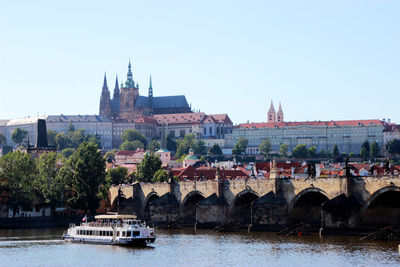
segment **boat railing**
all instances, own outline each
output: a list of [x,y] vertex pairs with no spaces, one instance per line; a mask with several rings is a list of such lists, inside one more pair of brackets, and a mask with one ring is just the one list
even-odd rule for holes
[[146,225],[144,224],[128,224],[124,222],[83,222],[79,225],[81,226],[90,227],[128,227],[139,228],[146,227]]
[[69,228],[75,228],[76,227],[75,223],[70,223],[69,226]]

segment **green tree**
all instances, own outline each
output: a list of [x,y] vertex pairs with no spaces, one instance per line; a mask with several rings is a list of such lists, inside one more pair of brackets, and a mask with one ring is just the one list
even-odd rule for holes
[[150,143],[148,149],[152,152],[154,152],[160,149],[160,144],[157,140],[153,139]]
[[337,144],[335,144],[333,149],[332,154],[333,158],[337,158],[339,155],[339,150]]
[[237,142],[236,142],[232,151],[232,154],[235,155],[241,155],[244,151],[245,153],[248,144],[248,140],[246,138],[242,137],[240,137]]
[[67,148],[63,149],[61,153],[65,158],[69,158],[74,152],[74,149],[72,148]]
[[19,128],[15,128],[13,132],[11,137],[12,139],[16,144],[21,145],[24,140],[27,136],[28,132],[25,130]]
[[209,153],[212,155],[221,155],[223,154],[221,149],[219,145],[217,144],[215,144],[210,148]]
[[136,140],[132,141],[125,141],[121,144],[120,149],[121,150],[134,151],[138,149],[139,148],[144,148],[144,144],[140,141],[139,140]]
[[375,158],[378,157],[379,153],[379,146],[376,141],[372,143],[371,142],[370,150],[371,156]]
[[398,139],[393,139],[386,144],[386,148],[389,153],[393,155],[400,155],[400,140]]
[[106,179],[109,179],[111,182],[111,184],[117,185],[130,182],[129,181],[128,173],[128,169],[124,167],[118,166],[118,167],[110,169],[107,171],[107,175]]
[[72,122],[71,121],[68,127],[68,132],[74,132],[75,130],[75,128]]
[[353,152],[349,152],[348,156],[351,158],[352,157],[354,157],[354,153]]
[[169,175],[167,171],[163,169],[160,169],[156,171],[153,177],[152,181],[153,183],[160,182],[168,182],[169,178]]
[[19,207],[27,208],[31,206],[33,197],[32,188],[33,181],[36,174],[36,169],[35,162],[31,158],[29,154],[19,151],[12,152],[5,155],[0,158],[0,190],[6,192],[5,202],[8,207],[12,209],[14,218]]
[[145,154],[144,158],[143,159],[138,165],[136,175],[135,174],[136,178],[139,182],[151,182],[156,172],[161,169],[162,163],[159,157],[153,153],[149,154]]
[[287,157],[287,154],[289,146],[286,144],[281,144],[280,146],[279,153],[281,156],[282,157]]
[[267,140],[263,140],[259,147],[259,151],[266,157],[268,157],[271,150],[271,143],[269,138],[265,139]]
[[122,136],[121,136],[124,141],[140,141],[146,148],[147,140],[143,135],[141,135],[139,131],[132,129],[128,129],[130,130],[125,130]]
[[72,208],[85,210],[85,214],[89,209],[93,215],[94,214],[99,205],[99,200],[100,186],[104,184],[105,180],[105,161],[98,150],[98,146],[94,143],[83,142],[74,153],[67,161],[62,168],[60,173],[66,183],[66,187],[69,193],[67,196],[67,202]]
[[57,134],[58,133],[52,130],[48,130],[47,133],[48,144],[51,146],[56,146],[56,143],[55,138]]
[[176,151],[177,149],[177,144],[175,140],[173,139],[168,135],[167,135],[165,139],[166,141],[166,145],[168,150],[171,151]]
[[38,160],[38,166],[37,164],[38,173],[34,181],[34,188],[37,196],[41,203],[44,203],[50,206],[53,215],[57,204],[57,202],[61,199],[64,192],[65,184],[63,179],[59,174],[59,169],[57,163],[58,158],[56,153],[52,152],[42,154]]
[[326,153],[324,149],[320,149],[319,153],[318,153],[321,158],[322,158],[326,157]]
[[177,146],[176,153],[176,157],[180,157],[184,154],[188,154],[189,149],[191,148],[193,149],[195,154],[199,155],[200,154],[206,154],[207,149],[206,148],[203,141],[196,139],[196,138],[194,134],[190,134],[188,135],[184,135],[186,136],[182,139],[178,141]]
[[69,131],[67,135],[67,138],[69,138],[70,142],[69,142],[72,148],[78,148],[80,144],[84,142],[86,138],[83,129],[79,129],[75,131]]
[[115,159],[115,155],[117,151],[115,149],[113,150],[107,151],[104,156],[104,158],[106,161],[106,162],[110,163],[114,161]]
[[293,157],[296,158],[306,158],[308,154],[308,152],[307,148],[304,144],[300,144],[298,145],[293,149],[292,154],[293,152]]
[[368,159],[369,155],[369,154],[366,149],[365,147],[362,147],[360,152],[360,156],[361,156],[363,161],[366,161]]
[[71,147],[71,142],[69,138],[65,133],[61,132],[55,136],[55,141],[57,150],[61,151],[66,148]]
[[101,140],[100,136],[98,135],[88,134],[90,135],[85,135],[85,137],[84,141],[89,142],[95,143],[100,149],[102,147]]
[[[362,156],[364,160],[367,160],[370,156],[370,145],[367,139],[366,141],[364,141],[361,147],[360,155]],[[361,151],[363,151],[363,155],[361,155]],[[364,151],[363,149],[364,147]]]
[[6,145],[7,140],[5,136],[1,131],[0,133],[0,146],[4,145],[5,143]]
[[310,158],[315,158],[317,155],[316,151],[316,147],[314,146],[313,146],[307,149],[307,156]]

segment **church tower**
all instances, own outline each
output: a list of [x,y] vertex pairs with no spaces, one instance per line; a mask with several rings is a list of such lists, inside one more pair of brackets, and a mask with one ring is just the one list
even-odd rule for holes
[[105,116],[109,118],[111,117],[111,110],[110,97],[110,93],[108,89],[107,83],[106,74],[104,76],[104,80],[102,90],[100,101],[100,105],[99,114],[101,116]]
[[281,103],[279,103],[279,107],[278,109],[276,118],[277,122],[283,122],[284,120],[284,114],[282,110]]
[[149,103],[150,114],[153,114],[153,94],[152,81],[151,74],[150,76],[149,91],[148,93]]
[[276,122],[276,112],[272,101],[271,99],[271,103],[268,113],[267,122]]
[[131,64],[129,60],[127,79],[125,83],[121,88],[120,97],[119,114],[119,118],[124,119],[131,119],[135,114],[135,106],[137,99],[139,95],[139,87],[137,83],[136,85],[132,77],[132,75]]
[[115,89],[114,87],[113,97],[111,101],[111,105],[112,115],[113,118],[117,118],[119,113],[120,95],[120,93],[118,81],[118,76],[116,76]]

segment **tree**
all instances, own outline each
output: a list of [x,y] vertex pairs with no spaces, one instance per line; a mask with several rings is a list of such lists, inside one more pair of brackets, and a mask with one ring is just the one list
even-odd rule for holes
[[72,123],[71,121],[68,127],[68,132],[74,132],[75,130],[75,128],[73,124]]
[[287,154],[289,146],[286,144],[281,144],[280,147],[279,152],[282,157],[287,157]]
[[[370,156],[370,145],[367,139],[366,141],[364,141],[361,147],[361,149],[360,154],[364,160],[367,160]],[[361,153],[362,150],[363,153]],[[363,149],[364,147],[364,151]]]
[[300,144],[298,145],[293,149],[292,154],[293,152],[293,157],[296,158],[306,158],[308,154],[308,151],[305,145],[304,144]]
[[159,157],[153,153],[149,154],[145,154],[145,155],[143,159],[139,164],[137,168],[136,177],[136,179],[140,182],[151,182],[156,172],[161,169],[162,163]]
[[320,149],[319,153],[318,153],[321,158],[322,158],[326,157],[326,153],[324,149]]
[[36,174],[36,169],[35,162],[31,158],[29,154],[19,151],[12,152],[5,155],[0,158],[0,190],[6,192],[5,202],[8,207],[12,209],[14,218],[19,207],[28,208],[32,203],[33,194],[31,189],[34,178]]
[[154,152],[160,149],[160,144],[157,140],[153,139],[150,143],[148,149],[149,150],[152,152]]
[[99,193],[100,185],[104,184],[105,180],[105,161],[98,150],[98,146],[94,143],[83,142],[63,166],[60,173],[66,183],[66,187],[68,191],[67,202],[72,208],[79,209],[83,209],[86,213],[89,209],[93,215],[94,214],[99,205]]
[[376,158],[379,154],[379,147],[376,141],[372,143],[370,147],[370,153],[372,157]]
[[169,175],[167,171],[163,169],[160,169],[156,171],[153,177],[152,181],[153,183],[160,182],[168,182],[169,178]]
[[19,128],[15,128],[12,134],[12,139],[16,144],[21,145],[24,140],[26,137],[28,133],[27,131]]
[[71,142],[67,135],[65,133],[61,132],[62,133],[58,133],[55,137],[55,141],[57,150],[61,151],[62,150],[65,148],[71,147]]
[[219,145],[217,144],[215,144],[210,148],[209,153],[212,155],[221,155],[223,154],[221,149]]
[[138,149],[139,148],[144,148],[144,144],[140,141],[139,140],[136,140],[132,141],[125,141],[121,144],[120,149],[121,150],[134,151]]
[[333,158],[337,158],[339,155],[339,150],[337,144],[335,144],[333,149],[332,154]]
[[7,140],[5,136],[1,131],[0,133],[0,146],[4,145],[5,143],[6,145]]
[[206,148],[203,141],[199,140],[197,140],[194,134],[188,134],[182,139],[178,141],[176,152],[176,157],[180,157],[184,154],[188,154],[189,149],[191,148],[193,149],[195,154],[206,154]]
[[393,139],[386,144],[386,148],[389,153],[393,155],[400,155],[400,140],[398,139]]
[[269,155],[270,150],[271,152],[271,146],[270,139],[268,138],[265,140],[263,140],[259,147],[259,151],[266,157],[270,156]]
[[353,152],[349,152],[348,156],[351,158],[354,157],[354,153]]
[[47,133],[48,144],[51,146],[56,146],[56,143],[55,138],[57,134],[58,133],[52,130],[48,130]]
[[72,148],[67,148],[63,149],[61,153],[65,158],[69,158],[74,152],[74,149]]
[[166,145],[168,150],[171,151],[176,151],[177,149],[177,145],[176,141],[172,139],[168,134],[165,139],[166,139]]
[[112,183],[111,184],[117,185],[130,182],[129,181],[128,174],[128,169],[124,167],[118,166],[118,167],[110,169],[107,171],[107,175],[106,179],[110,179],[108,180]]
[[316,152],[316,148],[317,147],[313,146],[309,148],[308,148],[307,152],[307,156],[310,158],[315,158],[317,154]]
[[84,142],[86,138],[83,129],[79,129],[75,131],[69,131],[67,135],[67,138],[69,138],[70,142],[69,142],[71,147],[74,148],[78,148],[80,144]]
[[54,214],[57,202],[61,199],[64,191],[65,185],[64,181],[59,174],[59,169],[57,165],[57,154],[53,152],[42,154],[38,160],[38,166],[37,164],[38,173],[34,181],[34,187],[36,195],[41,202],[46,204],[50,206],[52,214]]
[[100,136],[96,134],[97,135],[90,134],[89,135],[85,135],[85,137],[84,141],[89,142],[95,143],[100,149],[102,147],[101,140]]
[[110,163],[114,161],[115,159],[116,150],[114,149],[115,150],[107,151],[105,154],[103,158],[107,161],[106,162]]
[[125,130],[122,136],[121,136],[124,141],[140,141],[146,148],[147,140],[143,135],[141,135],[139,131],[132,129],[128,129],[130,130]]
[[246,138],[242,137],[240,137],[234,146],[233,151],[232,149],[232,154],[235,155],[241,155],[244,151],[245,153],[248,144],[248,140]]
[[362,147],[360,152],[360,156],[361,156],[363,161],[366,161],[368,159],[369,155],[369,154],[366,149],[365,147]]

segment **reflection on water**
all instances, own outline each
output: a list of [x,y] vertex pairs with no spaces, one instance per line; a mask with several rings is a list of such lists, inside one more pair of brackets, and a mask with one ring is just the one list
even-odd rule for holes
[[315,235],[299,237],[295,236],[278,236],[273,233],[213,233],[206,230],[199,231],[185,230],[168,231],[158,230],[158,237],[155,243],[146,248],[134,248],[113,246],[65,243],[60,239],[64,229],[50,229],[36,230],[0,230],[0,266],[7,266],[117,266],[125,265],[144,266],[305,266],[389,266],[400,265],[400,257],[398,251],[398,243],[394,242],[360,241],[355,237],[328,236],[321,238]]

